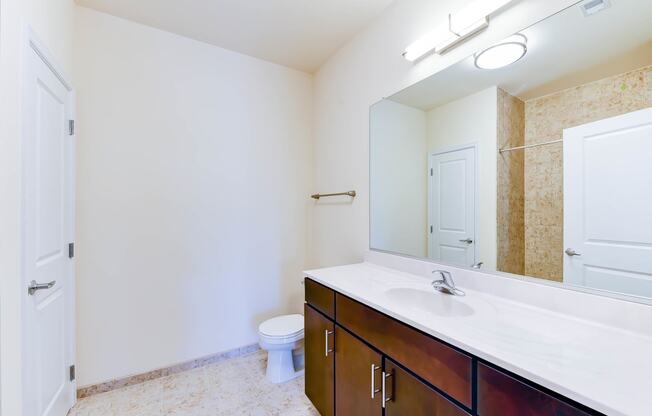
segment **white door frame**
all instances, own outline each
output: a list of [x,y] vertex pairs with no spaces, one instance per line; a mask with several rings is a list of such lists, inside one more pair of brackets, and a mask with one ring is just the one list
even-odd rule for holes
[[[28,110],[21,105],[22,124],[21,129],[21,206],[20,213],[21,239],[20,243],[21,261],[20,286],[21,306],[21,314],[17,318],[21,333],[21,342],[20,355],[22,383],[14,388],[22,390],[15,393],[20,394],[23,412],[27,408],[26,404],[33,400],[30,389],[27,383],[28,379],[26,371],[28,370],[30,357],[25,356],[26,348],[29,337],[27,317],[28,301],[26,267],[27,262],[24,237],[26,229],[26,198],[25,181],[28,156],[24,150],[26,123],[30,122],[31,118]],[[66,89],[68,109],[67,119],[75,120],[75,93],[70,79],[65,72],[35,33],[28,25],[23,25],[22,71],[25,83],[28,78],[31,54],[35,52]],[[75,261],[74,256],[70,261],[68,269],[70,274],[70,279],[66,307],[68,313],[67,322],[70,327],[70,347],[68,352],[71,364],[75,362],[76,354],[75,336],[76,332],[75,307]],[[70,242],[74,242],[75,229],[74,225],[75,214],[74,210],[75,192],[75,139],[74,134],[66,138],[70,140],[67,157],[71,162],[67,168],[67,177],[68,195],[72,202],[69,213],[70,219],[68,229],[66,233],[70,238]],[[23,86],[21,95],[22,103],[28,102],[28,89]],[[73,381],[71,402],[76,402],[76,381]]]
[[431,169],[433,169],[433,158],[439,155],[468,149],[472,149],[474,153],[474,169],[475,173],[474,182],[474,246],[474,258],[473,262],[477,263],[480,256],[478,228],[479,224],[479,186],[478,142],[474,141],[461,145],[445,146],[440,148],[435,151],[429,152],[428,159],[428,169],[427,173],[428,179],[428,184],[427,195],[428,193],[427,206],[428,225],[427,234],[428,238],[427,257],[430,257],[433,248],[432,235],[430,230],[433,225],[434,215],[432,211],[432,194],[433,180],[434,176],[431,175]]

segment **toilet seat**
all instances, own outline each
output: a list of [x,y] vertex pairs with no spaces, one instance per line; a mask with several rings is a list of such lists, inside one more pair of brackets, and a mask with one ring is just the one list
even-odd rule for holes
[[290,315],[284,315],[269,319],[260,324],[259,329],[259,334],[271,342],[278,341],[291,342],[295,340],[303,338],[304,326],[304,319],[302,314],[292,314]]

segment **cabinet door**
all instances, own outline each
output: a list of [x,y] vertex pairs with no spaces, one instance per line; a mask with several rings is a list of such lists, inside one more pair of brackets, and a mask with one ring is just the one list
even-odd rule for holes
[[332,350],[334,345],[334,323],[306,304],[304,308],[305,330],[305,393],[322,416],[334,416],[334,354]]
[[385,373],[387,374],[385,395],[387,400],[385,412],[385,416],[400,416],[404,415],[417,416],[469,416],[466,412],[456,405],[404,370],[389,359],[385,357]]
[[374,351],[341,327],[336,327],[335,347],[336,373],[336,414],[344,416],[348,415],[365,416],[382,414],[381,388],[382,364],[382,356]]
[[588,416],[588,413],[543,392],[495,369],[480,363],[478,363],[478,415],[483,416]]

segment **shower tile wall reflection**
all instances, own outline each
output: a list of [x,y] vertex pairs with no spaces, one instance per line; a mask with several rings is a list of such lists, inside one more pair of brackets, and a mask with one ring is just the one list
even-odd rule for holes
[[[533,144],[562,138],[563,129],[646,108],[652,107],[652,65],[643,68],[579,86],[525,102],[525,144]],[[525,274],[557,281],[563,281],[563,160],[562,143],[549,146],[525,149],[525,184],[524,188],[525,238]],[[512,153],[509,157],[522,157]]]

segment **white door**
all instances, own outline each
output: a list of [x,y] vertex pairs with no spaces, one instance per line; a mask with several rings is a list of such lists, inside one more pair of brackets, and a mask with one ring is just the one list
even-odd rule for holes
[[430,163],[430,184],[429,213],[431,227],[429,237],[429,258],[448,263],[470,266],[474,264],[476,255],[475,220],[476,179],[475,168],[475,148],[471,147],[432,155]]
[[[24,416],[64,416],[74,403],[76,388],[71,376],[74,354],[74,300],[73,261],[69,254],[69,243],[73,241],[73,179],[74,139],[69,130],[69,120],[72,115],[72,93],[35,50],[36,45],[26,49],[23,112],[23,207],[24,281],[25,311],[23,322],[25,341],[23,350],[24,386]],[[27,290],[36,286],[39,290]]]
[[564,281],[572,284],[647,297],[652,296],[652,109],[650,108],[564,130]]

